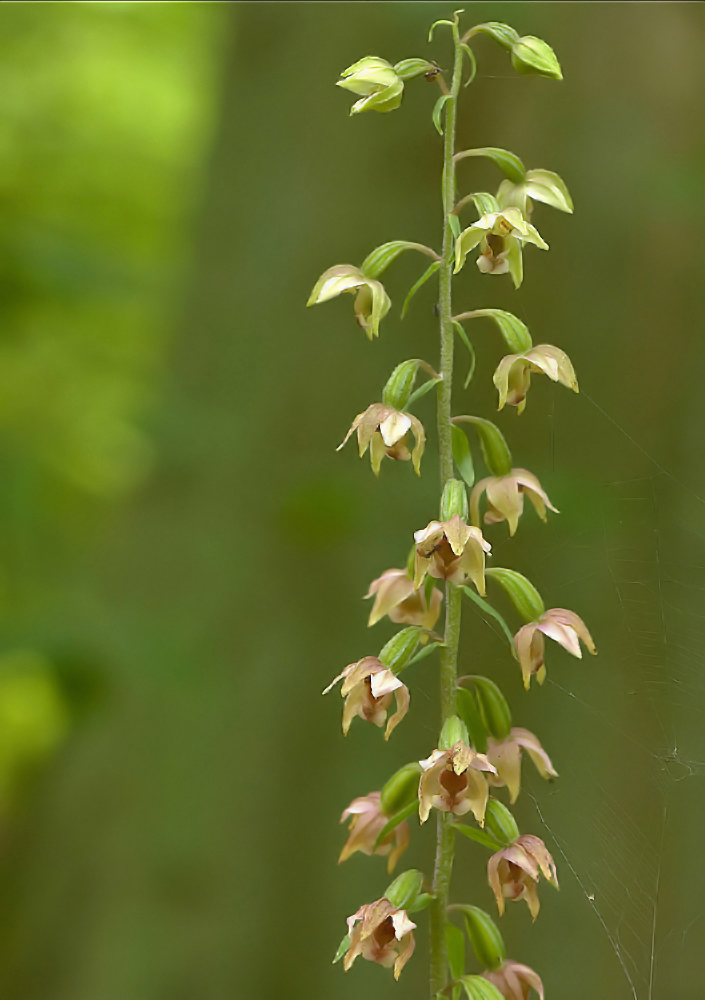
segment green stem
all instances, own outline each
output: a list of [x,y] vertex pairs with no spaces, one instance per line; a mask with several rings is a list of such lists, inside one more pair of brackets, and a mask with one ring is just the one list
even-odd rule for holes
[[[454,49],[454,68],[449,100],[445,102],[444,158],[442,191],[443,207],[443,236],[442,263],[439,272],[439,300],[441,353],[437,419],[440,460],[441,490],[453,475],[451,424],[451,407],[454,337],[452,318],[451,289],[454,258],[454,239],[449,219],[455,203],[455,170],[454,163],[456,114],[463,62],[457,23],[453,27]],[[454,855],[454,834],[449,815],[438,812],[437,840],[433,887],[434,899],[430,911],[430,985],[432,998],[445,987],[447,979],[447,955],[445,939],[446,910]],[[442,722],[455,712],[455,695],[461,607],[461,593],[450,581],[446,588],[446,622],[440,669]]]

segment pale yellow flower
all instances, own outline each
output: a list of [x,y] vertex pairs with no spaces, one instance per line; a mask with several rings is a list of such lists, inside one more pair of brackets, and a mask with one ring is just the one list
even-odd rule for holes
[[523,510],[524,496],[528,497],[540,518],[546,522],[546,507],[557,513],[557,509],[553,506],[536,476],[524,469],[512,469],[509,474],[499,477],[492,476],[481,480],[474,486],[470,498],[470,513],[473,524],[480,526],[480,501],[482,494],[486,493],[487,509],[483,519],[486,524],[508,521],[510,536],[514,535]]
[[396,699],[397,711],[388,718],[385,734],[385,740],[408,711],[410,700],[408,688],[377,657],[367,656],[356,662],[347,666],[322,693],[327,694],[339,680],[343,680],[341,695],[346,699],[343,711],[342,724],[343,732],[346,736],[355,714],[379,727],[384,726],[393,693]]
[[369,110],[385,113],[398,108],[401,103],[403,95],[403,82],[392,65],[380,58],[367,56],[341,72],[342,79],[335,84],[363,97],[351,107],[350,115]]
[[325,302],[345,292],[356,295],[354,309],[358,324],[366,330],[369,339],[379,335],[379,323],[389,310],[391,302],[383,286],[379,281],[366,277],[359,268],[348,264],[342,264],[331,267],[320,276],[313,289],[306,306]]
[[456,241],[455,248],[456,259],[455,272],[459,271],[463,265],[467,254],[479,244],[481,253],[477,260],[477,266],[484,273],[504,274],[510,273],[515,287],[521,286],[523,275],[522,248],[523,244],[529,242],[546,251],[548,246],[535,228],[525,220],[520,209],[516,207],[510,207],[500,211],[487,213],[460,234]]
[[428,819],[431,808],[461,816],[471,811],[479,824],[483,826],[486,807],[489,795],[487,781],[483,772],[497,773],[485,755],[477,753],[460,740],[448,750],[435,749],[428,759],[419,762],[423,770],[419,786],[419,818],[422,823]]
[[544,635],[556,641],[572,655],[578,658],[582,657],[580,639],[584,643],[592,655],[596,654],[595,645],[585,624],[579,616],[571,611],[559,608],[545,611],[537,621],[526,624],[516,634],[514,639],[525,688],[529,689],[531,676],[535,674],[539,683],[542,684],[546,674],[544,662]]
[[544,344],[532,348],[525,353],[505,356],[500,362],[492,378],[499,394],[499,410],[506,404],[516,406],[520,414],[525,407],[532,372],[546,374],[551,380],[561,383],[576,392],[579,391],[573,365],[565,352],[555,346]]
[[394,966],[394,978],[398,980],[401,971],[413,953],[415,945],[413,931],[417,926],[409,919],[405,910],[394,907],[389,900],[383,898],[372,903],[361,906],[356,913],[347,918],[350,940],[350,945],[344,960],[344,970],[349,970],[355,960],[359,956],[387,967]]
[[[379,475],[381,463],[385,456],[395,460],[407,461],[411,459],[415,472],[420,475],[420,462],[425,446],[425,434],[423,426],[417,418],[409,413],[398,410],[384,403],[374,403],[362,413],[357,415],[338,450],[344,446],[352,434],[357,431],[359,454],[362,458],[369,446],[371,466],[375,474]],[[412,452],[408,451],[407,440],[409,430],[413,434],[415,444]]]
[[537,888],[540,873],[557,888],[558,884],[554,861],[541,839],[533,835],[522,835],[511,844],[493,855],[488,862],[488,878],[489,884],[496,897],[499,914],[503,914],[505,896],[513,900],[526,899],[532,918],[535,919],[540,909]]
[[379,855],[388,857],[387,868],[388,874],[392,873],[400,856],[406,849],[410,840],[410,832],[408,822],[402,822],[375,847],[375,841],[390,817],[381,810],[381,792],[375,791],[365,796],[354,799],[341,815],[341,823],[350,817],[349,835],[339,857],[339,864],[358,851],[368,855]]

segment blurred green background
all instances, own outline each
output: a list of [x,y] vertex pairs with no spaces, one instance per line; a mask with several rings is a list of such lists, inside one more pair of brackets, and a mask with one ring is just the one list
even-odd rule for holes
[[[412,668],[412,711],[390,742],[358,721],[345,742],[339,730],[340,699],[319,693],[344,664],[379,649],[391,632],[387,623],[368,633],[362,595],[382,569],[403,564],[413,533],[436,514],[432,397],[417,407],[432,437],[419,482],[407,464],[385,463],[378,482],[352,448],[333,453],[354,415],[376,399],[393,365],[408,357],[438,358],[431,282],[418,295],[402,324],[398,307],[424,265],[402,256],[384,278],[394,304],[374,345],[355,326],[348,298],[306,311],[303,306],[318,273],[393,238],[438,244],[440,140],[430,121],[437,89],[414,80],[394,114],[347,117],[351,97],[333,86],[341,69],[368,53],[395,61],[416,54],[450,65],[442,28],[428,46],[428,25],[454,9],[447,3],[52,3],[0,6],[0,890],[0,992],[11,1000],[203,1000],[427,995],[423,915],[416,953],[397,986],[385,970],[360,960],[349,974],[329,964],[350,913],[385,889],[384,861],[356,855],[337,869],[343,807],[434,747],[437,707],[433,658]],[[542,835],[558,861],[562,892],[543,887],[540,920],[511,905],[502,925],[511,955],[540,971],[549,997],[700,1000],[705,921],[701,825],[705,822],[705,523],[703,295],[705,11],[700,3],[534,3],[466,4],[465,23],[500,20],[550,41],[563,64],[564,82],[518,77],[488,38],[474,45],[480,69],[460,111],[459,146],[502,145],[567,179],[577,207],[572,218],[537,205],[535,221],[552,252],[527,252],[521,290],[466,267],[456,284],[457,309],[502,306],[527,319],[536,340],[566,348],[581,378],[579,397],[536,377],[525,415],[499,414],[517,463],[537,473],[561,513],[544,526],[528,511],[513,541],[502,525],[487,530],[498,560],[530,574],[550,606],[569,606],[587,619],[601,656],[581,663],[551,647],[546,686],[526,694],[498,635],[467,607],[462,664],[501,678],[518,724],[537,731],[561,775],[551,787],[526,774],[517,814],[523,829]],[[492,415],[491,374],[503,351],[491,328],[477,328],[478,371],[466,395],[459,377],[456,409]],[[492,909],[482,849],[459,844],[455,896]],[[459,166],[460,191],[494,188],[499,179],[490,163]],[[430,868],[433,832],[415,831],[405,863]]]

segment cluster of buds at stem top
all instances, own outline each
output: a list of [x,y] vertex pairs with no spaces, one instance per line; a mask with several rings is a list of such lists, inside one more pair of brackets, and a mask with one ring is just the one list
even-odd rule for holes
[[499,914],[504,914],[504,897],[514,900],[525,899],[532,917],[535,920],[540,908],[537,889],[540,872],[554,887],[558,888],[556,869],[553,859],[542,840],[534,835],[521,835],[510,844],[493,855],[488,864],[488,880],[491,888],[495,895]]
[[542,373],[548,376],[552,381],[560,383],[577,393],[579,389],[573,365],[565,352],[553,345],[543,344],[532,348],[524,353],[505,356],[500,362],[492,378],[499,394],[499,410],[507,404],[517,407],[519,415],[524,411],[532,373]]
[[506,739],[498,740],[488,736],[486,756],[497,772],[488,776],[488,783],[494,787],[506,786],[509,792],[510,802],[514,803],[519,795],[521,784],[521,760],[523,750],[528,753],[541,777],[547,780],[557,777],[557,772],[539,740],[534,734],[524,728],[512,727]]
[[347,666],[324,690],[324,694],[328,693],[338,681],[342,680],[341,694],[345,699],[342,721],[343,732],[346,736],[355,715],[380,727],[384,725],[393,693],[396,699],[397,711],[388,718],[385,734],[386,740],[408,711],[410,698],[408,689],[388,667],[379,658],[372,656],[367,656]]
[[386,615],[394,623],[420,626],[426,630],[432,630],[439,618],[443,596],[439,588],[415,587],[413,578],[406,569],[390,568],[371,583],[366,598],[375,597],[367,625],[372,626]]
[[531,678],[535,674],[540,685],[544,682],[546,671],[544,661],[544,636],[551,638],[562,646],[572,655],[578,658],[582,657],[580,639],[584,643],[592,655],[596,655],[596,648],[586,625],[578,615],[566,609],[551,609],[542,613],[536,621],[532,621],[520,628],[514,639],[525,688],[529,689]]
[[541,249],[548,250],[548,245],[542,238],[534,226],[527,222],[518,208],[512,207],[500,211],[487,213],[483,215],[457,238],[455,248],[456,263],[455,272],[461,269],[469,252],[480,244],[480,255],[477,260],[477,266],[483,273],[496,274],[510,273],[515,287],[521,286],[523,275],[522,246],[526,243],[532,243]]
[[480,525],[480,498],[486,494],[487,509],[484,515],[484,523],[489,524],[507,521],[511,537],[515,534],[523,510],[524,496],[528,497],[541,520],[546,522],[546,508],[558,513],[535,475],[525,469],[513,468],[508,475],[500,476],[493,476],[480,480],[473,488],[470,498],[470,514],[473,524]]
[[400,856],[407,848],[410,838],[409,824],[405,821],[401,822],[385,837],[377,845],[377,839],[390,817],[382,808],[381,792],[375,791],[365,796],[354,799],[341,815],[341,823],[350,817],[349,835],[339,857],[339,864],[358,851],[368,855],[376,855],[387,856],[387,870],[389,874],[393,871]]

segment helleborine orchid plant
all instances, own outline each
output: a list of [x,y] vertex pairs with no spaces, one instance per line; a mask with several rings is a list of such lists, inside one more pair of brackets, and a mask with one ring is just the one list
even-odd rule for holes
[[[506,50],[517,73],[562,80],[559,62],[547,42],[497,22],[482,23],[461,33],[457,11],[452,20],[438,20],[430,29],[449,29],[453,47],[452,75],[426,59],[411,57],[394,65],[377,56],[366,56],[343,71],[337,85],[358,97],[349,113],[390,113],[400,106],[410,81],[423,76],[441,88],[431,118],[443,141],[443,228],[441,250],[397,239],[374,248],[361,265],[332,265],[316,281],[307,305],[324,303],[346,292],[355,296],[354,315],[372,341],[386,322],[392,305],[380,277],[399,255],[412,249],[431,260],[406,297],[402,317],[418,288],[437,275],[441,357],[438,372],[424,359],[403,360],[391,373],[381,396],[362,405],[339,448],[355,433],[361,456],[368,452],[376,476],[385,458],[396,459],[398,475],[408,461],[418,475],[427,433],[410,408],[426,393],[436,393],[441,493],[438,516],[406,540],[407,564],[384,570],[369,586],[369,626],[385,621],[401,626],[376,655],[367,655],[343,668],[325,692],[341,681],[343,731],[346,735],[355,716],[384,729],[388,740],[411,707],[410,687],[398,675],[416,661],[439,659],[441,726],[431,756],[402,765],[379,790],[360,795],[344,808],[341,819],[350,825],[338,860],[357,865],[360,856],[384,856],[390,875],[416,832],[409,820],[435,820],[435,861],[426,874],[414,868],[401,873],[372,901],[357,900],[335,958],[348,971],[359,957],[391,969],[397,979],[413,956],[417,926],[410,916],[427,909],[430,938],[430,994],[432,999],[527,1000],[532,989],[543,1000],[544,982],[531,967],[507,956],[500,930],[488,911],[474,904],[451,902],[451,877],[458,834],[489,851],[485,906],[494,898],[500,918],[507,900],[526,900],[532,919],[539,914],[538,884],[541,878],[558,888],[556,865],[541,837],[520,831],[510,809],[521,793],[522,755],[527,754],[543,779],[554,780],[558,773],[537,735],[513,723],[509,702],[492,677],[457,673],[462,598],[490,611],[508,638],[507,652],[518,663],[525,688],[545,678],[544,641],[548,636],[577,658],[582,644],[593,654],[596,649],[587,627],[574,611],[546,608],[532,581],[514,569],[493,565],[493,545],[483,532],[498,532],[498,542],[518,533],[526,496],[542,521],[558,512],[535,473],[515,465],[501,428],[483,416],[454,413],[452,389],[456,337],[475,356],[464,323],[477,318],[491,319],[511,352],[498,361],[494,378],[501,410],[507,404],[523,412],[532,374],[537,373],[578,392],[574,367],[564,350],[551,344],[534,344],[526,323],[502,308],[481,308],[454,314],[452,308],[453,276],[464,270],[463,280],[506,275],[516,288],[524,281],[524,248],[549,249],[532,220],[537,205],[571,214],[574,204],[560,175],[542,168],[527,170],[516,153],[495,146],[455,151],[455,135],[461,84],[475,78],[476,59],[469,42],[487,44],[487,38]],[[496,195],[478,191],[456,198],[456,169],[461,160],[487,159],[503,173]],[[507,596],[524,623],[513,631],[491,602],[495,586]],[[479,967],[474,972],[465,970],[464,932],[451,919],[461,913]],[[488,475],[476,482],[471,429],[477,436]],[[459,216],[472,203],[477,218],[462,228]],[[433,631],[443,611],[445,619],[442,635]],[[464,269],[476,252],[476,268]]]

